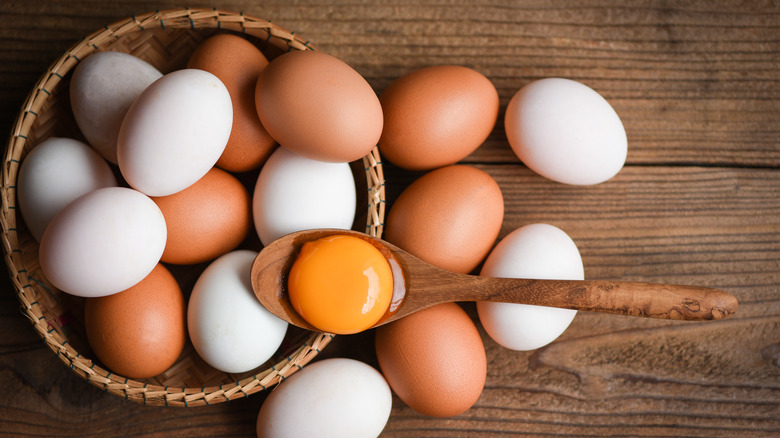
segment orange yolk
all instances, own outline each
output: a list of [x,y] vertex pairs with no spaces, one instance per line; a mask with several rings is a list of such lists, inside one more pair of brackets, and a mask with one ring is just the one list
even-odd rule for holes
[[345,235],[334,235],[304,244],[290,271],[288,279],[288,291],[291,304],[301,317],[321,331],[338,334],[350,334],[360,332],[373,326],[386,312],[392,299],[393,287],[393,275],[390,265],[381,252],[370,243],[357,237]]

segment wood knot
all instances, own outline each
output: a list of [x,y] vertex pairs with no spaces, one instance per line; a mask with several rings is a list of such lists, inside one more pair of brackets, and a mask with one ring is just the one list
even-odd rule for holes
[[617,287],[613,284],[606,283],[604,284],[599,285],[599,289],[603,291],[608,292],[616,288]]
[[683,307],[688,311],[693,313],[697,313],[701,311],[701,305],[699,301],[697,300],[692,299],[688,298],[689,299],[684,299],[682,303]]
[[716,320],[725,318],[730,316],[735,312],[727,310],[726,310],[719,307],[715,307],[711,310],[710,315],[711,319]]

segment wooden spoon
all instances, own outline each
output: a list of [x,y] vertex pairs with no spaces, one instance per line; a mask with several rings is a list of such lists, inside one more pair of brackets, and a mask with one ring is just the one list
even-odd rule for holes
[[395,285],[392,303],[389,310],[376,326],[388,323],[423,309],[440,303],[462,301],[488,301],[518,303],[644,317],[679,320],[711,320],[725,318],[735,313],[739,304],[735,297],[723,291],[704,287],[657,284],[637,282],[523,279],[474,276],[455,273],[433,266],[387,242],[359,232],[333,229],[318,229],[297,232],[284,236],[265,247],[254,261],[251,272],[252,287],[259,301],[274,315],[296,326],[314,331],[318,330],[299,316],[290,303],[287,292],[287,275],[303,243],[336,234],[352,235],[370,242],[384,254],[393,269]]

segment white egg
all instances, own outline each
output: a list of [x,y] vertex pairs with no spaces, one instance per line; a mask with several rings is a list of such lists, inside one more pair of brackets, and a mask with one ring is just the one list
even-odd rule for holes
[[305,229],[326,228],[351,229],[355,215],[356,203],[355,181],[348,163],[330,163],[312,160],[298,155],[283,147],[279,147],[269,158],[260,173],[253,193],[253,215],[255,227],[262,243],[266,245],[284,235]]
[[260,304],[253,291],[250,278],[251,266],[258,253],[248,250],[236,250],[219,257],[210,264],[199,277],[193,288],[188,306],[188,330],[192,343],[200,357],[216,369],[230,373],[239,373],[251,370],[261,365],[270,358],[279,347],[286,333],[288,324],[270,313]]
[[196,182],[212,168],[223,152],[231,131],[233,116],[231,98],[224,84],[214,75],[203,70],[183,69],[165,75],[146,88],[132,104],[123,121],[117,143],[118,164],[123,176],[132,187],[150,196],[167,196],[182,190]]
[[508,103],[505,115],[505,130],[509,142],[516,155],[531,169],[541,175],[555,181],[576,185],[590,185],[600,183],[610,179],[617,174],[624,165],[627,155],[627,136],[619,116],[608,102],[594,90],[579,82],[560,78],[547,78],[530,83],[518,91]]
[[17,185],[19,208],[25,223],[34,238],[40,242],[46,228],[55,215],[70,202],[81,196],[98,188],[116,186],[116,179],[108,163],[93,149],[80,141],[68,138],[52,137],[37,145],[24,159],[20,167]]
[[360,361],[344,358],[329,358],[308,365],[272,390],[262,406],[257,419],[257,438],[307,438],[311,437],[358,438],[377,437],[383,430],[390,416],[392,405],[392,397],[390,388],[383,376],[374,368]]
[[[483,265],[480,275],[496,277],[513,278],[584,280],[584,269],[580,254],[573,240],[562,230],[552,225],[544,224],[530,224],[515,230],[502,239],[491,252]],[[558,338],[568,327],[576,314],[575,310],[511,303],[478,302],[477,307],[479,319],[489,336],[499,344],[510,349],[523,351],[536,349],[546,345]]]
[[116,143],[119,130],[126,113],[133,102],[144,89],[162,76],[161,72],[143,60],[127,53],[108,51],[93,54],[81,61],[74,70],[70,85],[70,95],[71,105],[76,122],[89,143],[106,159],[113,163],[117,163]]
[[55,286],[69,294],[86,297],[96,297],[114,294],[129,288],[144,279],[153,269],[159,261],[165,246],[167,231],[163,215],[155,203],[145,195],[132,189],[120,187],[109,187],[95,190],[78,198],[64,207],[54,218],[46,229],[41,242],[39,253],[40,265],[45,276]]

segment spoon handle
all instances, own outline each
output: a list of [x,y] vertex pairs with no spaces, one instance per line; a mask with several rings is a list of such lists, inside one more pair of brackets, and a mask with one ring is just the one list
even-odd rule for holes
[[738,302],[734,296],[721,290],[703,287],[635,282],[521,279],[505,278],[492,278],[479,281],[480,286],[471,288],[472,300],[480,301],[512,302],[634,316],[678,320],[709,320],[725,318],[737,312]]

